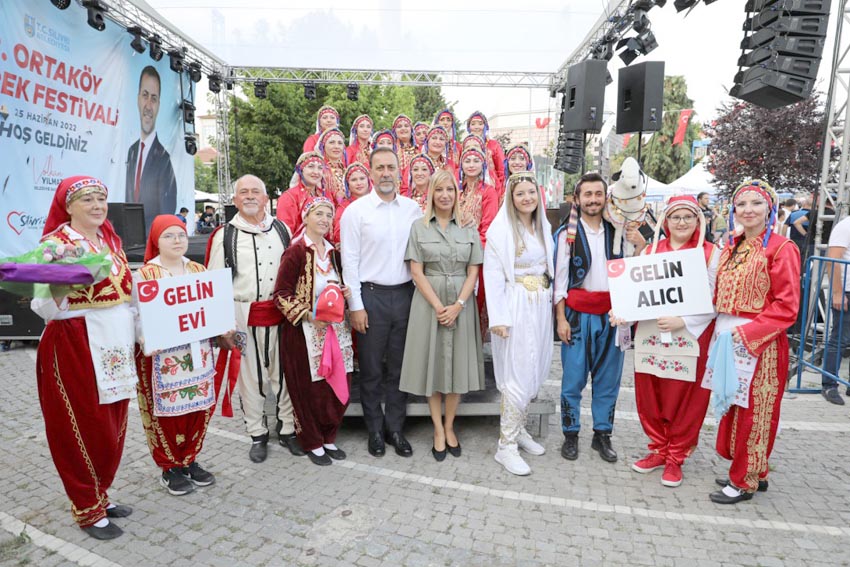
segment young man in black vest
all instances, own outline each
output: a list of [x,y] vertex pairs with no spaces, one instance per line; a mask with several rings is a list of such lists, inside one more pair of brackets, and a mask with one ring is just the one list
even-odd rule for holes
[[[590,373],[592,381],[592,408],[594,434],[591,446],[605,461],[616,462],[617,456],[611,445],[614,413],[620,385],[624,353],[615,343],[617,327],[610,325],[608,314],[611,308],[607,271],[607,260],[622,257],[613,253],[615,228],[601,216],[606,203],[607,184],[598,173],[590,172],[581,177],[574,190],[574,206],[579,215],[572,214],[570,221],[556,233],[554,302],[558,337],[563,341],[561,353],[563,371],[561,399],[562,428],[565,438],[561,453],[566,460],[577,460],[581,396]],[[629,226],[624,238],[634,244],[638,254],[646,244],[636,227]]]

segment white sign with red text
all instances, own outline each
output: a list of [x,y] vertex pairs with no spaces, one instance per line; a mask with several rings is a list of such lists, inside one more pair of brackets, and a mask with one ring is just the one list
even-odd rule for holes
[[155,351],[188,344],[223,334],[235,328],[235,314],[231,270],[228,268],[187,275],[135,282],[146,356]]
[[639,321],[653,319],[664,316],[679,316],[712,313],[713,307],[704,252],[701,248],[659,254],[645,255],[608,261],[607,266],[612,309],[616,317],[629,321]]

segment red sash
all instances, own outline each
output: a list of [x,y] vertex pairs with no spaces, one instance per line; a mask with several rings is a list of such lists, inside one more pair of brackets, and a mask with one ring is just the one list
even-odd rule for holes
[[[216,401],[221,400],[222,416],[227,417],[233,417],[233,412],[231,399],[233,390],[236,386],[238,376],[241,364],[241,352],[237,347],[230,350],[221,349],[219,355],[215,368],[215,375],[214,388],[216,395]],[[227,371],[227,379],[226,386],[222,391],[222,384],[224,380],[225,371]],[[230,363],[228,368],[228,358]]]
[[574,288],[569,290],[566,300],[566,305],[575,311],[597,315],[607,314],[611,309],[610,292],[600,292],[588,291],[582,288]]
[[281,325],[284,321],[283,315],[276,305],[275,299],[253,302],[251,302],[247,324],[251,327],[267,327]]

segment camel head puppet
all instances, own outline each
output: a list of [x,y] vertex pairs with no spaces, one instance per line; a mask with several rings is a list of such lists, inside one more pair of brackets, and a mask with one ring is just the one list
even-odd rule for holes
[[645,201],[647,186],[647,177],[641,169],[637,161],[633,157],[629,157],[623,162],[621,170],[611,176],[612,183],[609,187],[607,201],[603,214],[604,218],[614,226],[615,230],[613,246],[613,252],[619,255],[622,244],[624,256],[629,257],[634,255],[635,247],[629,242],[624,242],[623,236],[626,224],[632,222],[642,223],[645,219],[647,208]]

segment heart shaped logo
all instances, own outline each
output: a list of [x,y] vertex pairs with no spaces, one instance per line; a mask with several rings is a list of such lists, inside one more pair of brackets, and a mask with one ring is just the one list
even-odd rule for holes
[[142,304],[151,301],[157,297],[159,289],[157,280],[151,280],[149,281],[143,281],[139,282],[137,287],[138,291],[139,300]]
[[13,231],[15,231],[19,235],[21,235],[23,231],[23,226],[20,227],[20,230],[13,221],[13,218],[19,218],[25,213],[17,211],[11,211],[7,216],[7,223]]
[[609,278],[615,278],[620,276],[624,273],[625,269],[625,263],[623,259],[615,259],[607,262],[607,269]]

